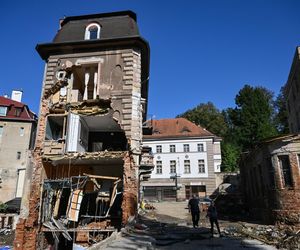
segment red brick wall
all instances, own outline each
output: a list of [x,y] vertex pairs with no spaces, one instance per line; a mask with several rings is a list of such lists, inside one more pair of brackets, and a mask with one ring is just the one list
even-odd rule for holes
[[48,100],[43,100],[41,104],[41,111],[39,121],[38,136],[37,134],[36,146],[33,155],[34,169],[32,178],[32,182],[30,198],[29,203],[29,214],[27,218],[20,219],[17,225],[16,230],[16,234],[14,244],[14,249],[19,250],[32,250],[36,249],[37,239],[37,227],[39,211],[40,193],[40,186],[42,179],[42,171],[43,167],[42,163],[41,154],[43,146],[43,142],[45,137],[46,123],[46,117],[49,111],[48,108]]
[[124,158],[124,164],[123,185],[123,192],[122,213],[122,222],[124,226],[127,222],[129,217],[131,216],[135,216],[137,211],[137,200],[138,188],[137,184],[136,167],[132,157],[128,152],[127,154]]

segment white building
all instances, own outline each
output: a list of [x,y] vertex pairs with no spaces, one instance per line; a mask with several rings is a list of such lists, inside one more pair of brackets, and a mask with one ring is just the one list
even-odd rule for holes
[[221,139],[208,131],[183,118],[176,119],[165,119],[152,121],[153,130],[151,135],[144,135],[143,140],[143,145],[151,147],[154,157],[155,168],[152,172],[151,177],[147,182],[141,182],[141,189],[143,190],[144,198],[150,200],[172,200],[176,199],[181,200],[189,199],[193,193],[203,197],[211,195],[217,187],[216,180],[216,173],[220,173],[221,157],[220,145]]

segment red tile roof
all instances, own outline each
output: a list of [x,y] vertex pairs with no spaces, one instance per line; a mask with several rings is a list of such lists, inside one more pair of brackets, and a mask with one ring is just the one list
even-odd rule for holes
[[[36,121],[36,115],[32,112],[29,110],[28,106],[20,102],[15,101],[8,98],[6,98],[2,96],[0,96],[0,106],[4,106],[7,107],[7,112],[6,116],[1,116],[0,114],[0,120],[9,120],[13,119],[13,120],[32,121]],[[17,115],[17,108],[21,109],[19,115]]]
[[169,119],[153,120],[152,123],[153,130],[152,131],[152,135],[143,135],[144,139],[166,138],[183,137],[208,137],[215,136],[215,135],[200,126],[198,126],[195,124],[184,118],[177,118],[173,119]]

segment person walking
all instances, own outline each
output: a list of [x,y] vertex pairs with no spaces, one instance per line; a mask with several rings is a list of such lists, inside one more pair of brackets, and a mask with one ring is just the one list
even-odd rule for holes
[[197,198],[195,194],[193,194],[191,199],[190,199],[188,203],[189,211],[191,214],[192,215],[193,227],[198,227],[199,220],[200,216],[199,201],[198,196]]
[[222,235],[220,231],[217,215],[217,210],[214,202],[213,200],[208,208],[207,212],[207,216],[205,217],[208,217],[210,221],[211,227],[211,237],[214,237],[214,224],[216,224],[218,232],[221,238],[222,236]]

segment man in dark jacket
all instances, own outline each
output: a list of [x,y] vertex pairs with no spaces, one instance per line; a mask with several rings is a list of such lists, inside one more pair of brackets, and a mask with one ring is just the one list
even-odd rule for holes
[[220,236],[221,237],[222,237],[219,226],[217,215],[217,211],[215,205],[213,200],[208,208],[207,213],[207,218],[208,216],[210,221],[211,227],[211,237],[215,236],[213,235],[214,231],[214,224],[216,224],[218,232]]
[[199,199],[195,196],[197,195],[192,195],[192,197],[189,201],[188,205],[189,209],[189,213],[190,212],[192,216],[193,226],[194,228],[199,226],[198,225],[198,224],[200,216],[199,201]]

